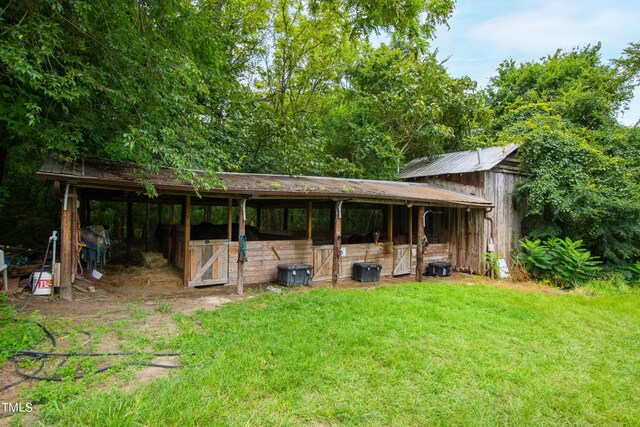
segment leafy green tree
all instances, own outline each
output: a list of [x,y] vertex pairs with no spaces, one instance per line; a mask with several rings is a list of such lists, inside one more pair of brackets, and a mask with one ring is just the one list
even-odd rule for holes
[[406,159],[439,154],[463,148],[468,143],[477,124],[485,120],[487,111],[473,81],[468,78],[451,78],[432,53],[418,54],[404,43],[393,43],[378,48],[365,50],[358,61],[349,71],[348,79],[350,86],[345,92],[345,102],[341,107],[331,111],[325,116],[323,123],[333,143],[332,148],[334,153],[345,157],[359,168],[364,176],[379,178],[392,179],[396,176],[398,165]]
[[[77,155],[88,155],[139,162],[147,167],[145,173],[151,173],[162,166],[174,166],[177,176],[197,181],[191,169],[196,168],[210,172],[234,168],[224,147],[235,139],[237,117],[229,115],[230,106],[247,94],[239,83],[240,76],[248,69],[260,37],[252,33],[254,12],[248,12],[243,3],[231,4],[221,10],[216,1],[178,2],[169,0],[143,1],[26,0],[10,2],[0,11],[0,85],[3,95],[0,104],[0,164],[2,192],[8,200],[3,216],[15,219],[24,236],[34,232],[28,221],[20,220],[26,202],[41,209],[52,200],[29,200],[35,194],[48,194],[39,189],[42,183],[33,183],[33,174],[52,150],[72,158]],[[14,221],[5,221],[2,226],[15,230]],[[198,181],[201,186],[213,181]],[[242,29],[232,31],[234,25]]]
[[617,122],[616,115],[632,97],[631,80],[614,66],[601,63],[599,51],[601,46],[597,45],[566,52],[559,51],[540,61],[516,65],[512,60],[502,63],[497,77],[493,78],[487,93],[489,103],[496,117],[490,130],[490,139],[504,143],[513,142],[521,144],[519,152],[526,177],[517,189],[516,198],[528,200],[524,230],[533,238],[569,237],[582,240],[593,253],[611,263],[623,263],[640,255],[640,188],[638,154],[640,135],[637,129],[624,127]]

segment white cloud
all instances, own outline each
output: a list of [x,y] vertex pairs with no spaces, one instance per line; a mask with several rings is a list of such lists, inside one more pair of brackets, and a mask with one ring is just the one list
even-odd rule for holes
[[640,10],[609,9],[600,2],[600,7],[592,7],[586,2],[557,2],[541,2],[538,7],[515,11],[488,19],[467,27],[465,37],[478,43],[486,44],[485,48],[492,48],[506,54],[536,58],[552,53],[559,48],[566,49],[602,41],[603,47],[603,56],[608,59],[607,54],[618,56],[620,52],[609,52],[606,46],[625,44],[640,36],[637,30],[640,19]]

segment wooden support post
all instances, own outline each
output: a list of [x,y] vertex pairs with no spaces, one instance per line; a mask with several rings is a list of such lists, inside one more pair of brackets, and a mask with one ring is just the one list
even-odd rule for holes
[[341,244],[341,229],[342,205],[343,201],[339,201],[335,203],[334,211],[335,211],[333,251],[332,279],[332,285],[334,288],[337,284],[340,270]]
[[388,205],[387,226],[388,237],[388,241],[392,243],[393,241],[393,205]]
[[72,300],[72,296],[73,272],[75,267],[74,250],[73,217],[75,213],[75,199],[69,185],[67,185],[63,196],[61,214],[61,235],[60,244],[61,248],[60,255],[60,269],[58,270],[60,275],[60,298],[67,300]]
[[191,196],[187,195],[184,202],[183,207],[183,223],[184,227],[183,256],[183,283],[184,287],[188,287],[190,278],[190,267],[191,263],[190,258],[190,248],[189,248],[191,221]]
[[134,237],[133,222],[132,206],[132,202],[127,202],[127,222],[126,226],[127,230],[126,241],[126,254],[129,255],[131,254],[131,249],[132,241]]
[[228,223],[227,237],[229,241],[232,241],[232,237],[233,217],[233,206],[232,199],[228,199],[228,213],[227,217]]
[[246,260],[246,253],[242,250],[246,248],[245,223],[246,219],[246,199],[241,199],[239,202],[238,227],[239,228],[238,235],[239,244],[238,253],[237,280],[237,295],[243,295],[244,279],[244,264]]
[[206,205],[204,208],[204,221],[207,222],[211,222],[211,207],[210,205]]
[[424,268],[424,210],[425,210],[423,206],[419,206],[418,211],[418,217],[417,221],[418,229],[417,255],[416,268],[415,278],[417,282],[421,282],[423,274]]
[[312,215],[312,202],[308,202],[307,207],[307,240],[312,241],[313,232]]

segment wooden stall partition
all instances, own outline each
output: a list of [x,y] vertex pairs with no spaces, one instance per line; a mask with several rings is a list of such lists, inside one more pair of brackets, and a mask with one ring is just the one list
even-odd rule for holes
[[393,269],[393,247],[391,242],[383,242],[376,244],[372,243],[354,244],[342,245],[345,251],[344,255],[340,257],[339,267],[339,279],[351,278],[354,263],[358,262],[375,263],[382,265],[381,276],[388,276],[392,275]]
[[277,266],[280,264],[312,264],[312,246],[311,241],[305,240],[279,240],[277,241],[251,241],[247,242],[247,253],[248,259],[244,264],[244,282],[247,284],[252,284],[273,282],[277,281]]

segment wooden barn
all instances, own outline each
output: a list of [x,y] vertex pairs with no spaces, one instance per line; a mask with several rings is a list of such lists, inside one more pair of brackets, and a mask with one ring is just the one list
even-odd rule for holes
[[[318,177],[230,173],[217,174],[225,187],[195,191],[191,184],[176,179],[171,170],[165,168],[141,183],[139,165],[92,158],[80,158],[69,164],[53,154],[35,175],[39,178],[53,181],[61,201],[61,297],[70,299],[78,255],[77,245],[82,228],[91,223],[91,206],[93,201],[107,200],[127,203],[127,235],[132,228],[130,206],[139,203],[156,205],[160,214],[164,206],[179,207],[181,213],[171,222],[161,214],[155,233],[160,237],[162,250],[174,266],[183,271],[184,286],[233,285],[242,293],[244,285],[276,281],[278,264],[311,264],[313,282],[333,282],[350,277],[354,262],[368,262],[382,264],[382,276],[412,274],[420,281],[426,261],[451,261],[453,268],[465,269],[455,262],[482,255],[482,238],[473,234],[493,203],[481,197],[422,183],[397,182]],[[215,223],[205,221],[193,225],[193,211],[198,208],[216,211],[225,220]],[[158,197],[150,198],[143,193],[147,184],[152,184],[158,193]]]
[[[509,145],[485,148],[472,151],[449,153],[432,158],[420,158],[409,162],[401,172],[400,177],[410,182],[426,183],[482,198],[492,203],[484,216],[466,215],[458,210],[446,209],[449,227],[459,231],[450,235],[449,241],[452,263],[460,270],[475,273],[484,272],[483,253],[490,250],[497,253],[509,263],[512,245],[520,239],[524,208],[515,206],[512,195],[518,182],[523,176],[519,171],[518,147],[515,143]],[[469,249],[469,245],[473,245],[477,252]],[[460,232],[460,226],[465,230]]]

